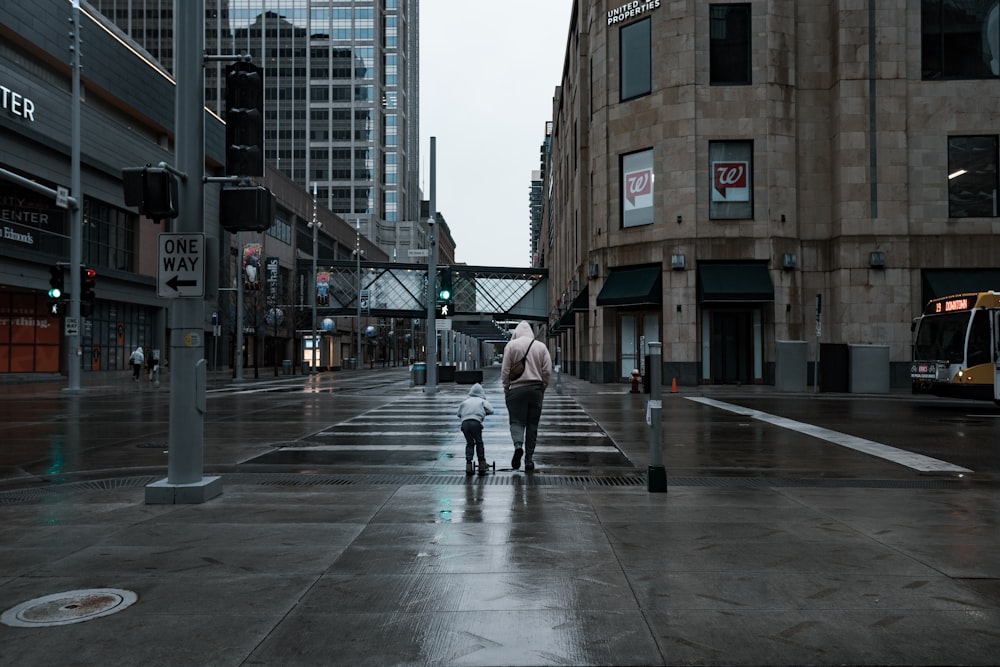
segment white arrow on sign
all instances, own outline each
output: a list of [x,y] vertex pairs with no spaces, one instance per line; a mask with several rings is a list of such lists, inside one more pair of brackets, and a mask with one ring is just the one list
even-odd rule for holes
[[161,233],[158,238],[158,256],[157,295],[161,297],[204,297],[204,265],[202,255],[205,244],[205,235],[201,233]]

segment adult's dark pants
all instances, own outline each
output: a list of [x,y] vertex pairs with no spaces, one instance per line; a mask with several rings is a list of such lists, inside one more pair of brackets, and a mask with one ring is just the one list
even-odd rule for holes
[[532,461],[536,445],[538,428],[543,404],[544,390],[541,384],[533,384],[513,388],[508,392],[506,400],[509,416],[509,423],[511,435],[515,448],[524,447],[525,461]]

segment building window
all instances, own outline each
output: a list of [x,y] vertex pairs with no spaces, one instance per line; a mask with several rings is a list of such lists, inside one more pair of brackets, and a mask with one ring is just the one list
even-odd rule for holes
[[921,21],[922,41],[922,76],[924,80],[943,79],[970,79],[997,78],[1000,74],[1000,25],[997,2],[958,0],[923,0]]
[[710,6],[710,83],[717,85],[742,85],[751,83],[751,10],[749,4],[719,4]]
[[621,211],[622,227],[626,228],[650,224],[654,223],[654,210],[653,201],[654,189],[653,150],[649,149],[621,156]]
[[620,33],[620,78],[621,82],[620,99],[624,101],[649,94],[651,89],[650,18],[648,18],[621,28]]
[[974,136],[950,137],[948,147],[948,183],[949,217],[955,218],[974,217],[997,217],[998,167],[998,136]]
[[709,215],[710,219],[753,219],[753,213],[753,164],[752,160],[753,146],[752,141],[713,141],[709,143],[710,189],[711,194],[710,198]]

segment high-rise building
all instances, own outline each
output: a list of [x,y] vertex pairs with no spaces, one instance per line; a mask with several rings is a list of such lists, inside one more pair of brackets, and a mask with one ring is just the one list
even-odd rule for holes
[[[421,197],[419,187],[418,4],[417,0],[205,0],[207,53],[211,56],[246,54],[263,69],[265,84],[265,160],[303,188],[316,191],[318,200],[350,223],[360,223],[362,233],[389,252],[420,244],[417,239],[399,238],[420,226],[396,223],[419,221]],[[93,0],[92,4],[168,69],[172,70],[172,0]],[[225,61],[210,60],[206,67],[206,105],[221,116],[225,110]]]
[[[942,0],[880,3],[786,0],[740,2],[575,0],[563,74],[554,95],[550,154],[547,163],[540,251],[549,274],[550,331],[564,354],[563,370],[596,382],[621,381],[646,362],[649,341],[662,342],[663,378],[683,385],[776,383],[792,378],[827,388],[848,386],[848,355],[886,352],[886,363],[863,369],[900,388],[911,386],[912,321],[932,298],[963,292],[1000,290],[1000,32],[997,3]],[[810,366],[780,354],[807,345]]]

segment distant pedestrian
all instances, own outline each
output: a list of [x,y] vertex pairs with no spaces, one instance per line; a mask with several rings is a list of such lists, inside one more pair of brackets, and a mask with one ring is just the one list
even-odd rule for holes
[[536,341],[530,324],[522,320],[516,327],[511,340],[504,349],[501,371],[501,378],[508,410],[510,430],[515,450],[511,462],[512,469],[519,470],[523,455],[526,471],[534,470],[535,466],[533,459],[544,396],[551,375],[552,363],[550,353],[543,342]]
[[474,471],[473,456],[474,450],[478,460],[479,476],[485,475],[487,468],[484,443],[482,436],[483,428],[483,422],[486,416],[495,413],[492,405],[486,398],[485,392],[481,384],[475,383],[471,388],[468,396],[459,406],[457,415],[462,420],[461,428],[466,440],[465,456],[466,460],[466,475],[472,475]]
[[138,381],[142,369],[144,364],[145,358],[142,347],[138,346],[129,357],[129,361],[133,369],[133,381]]

